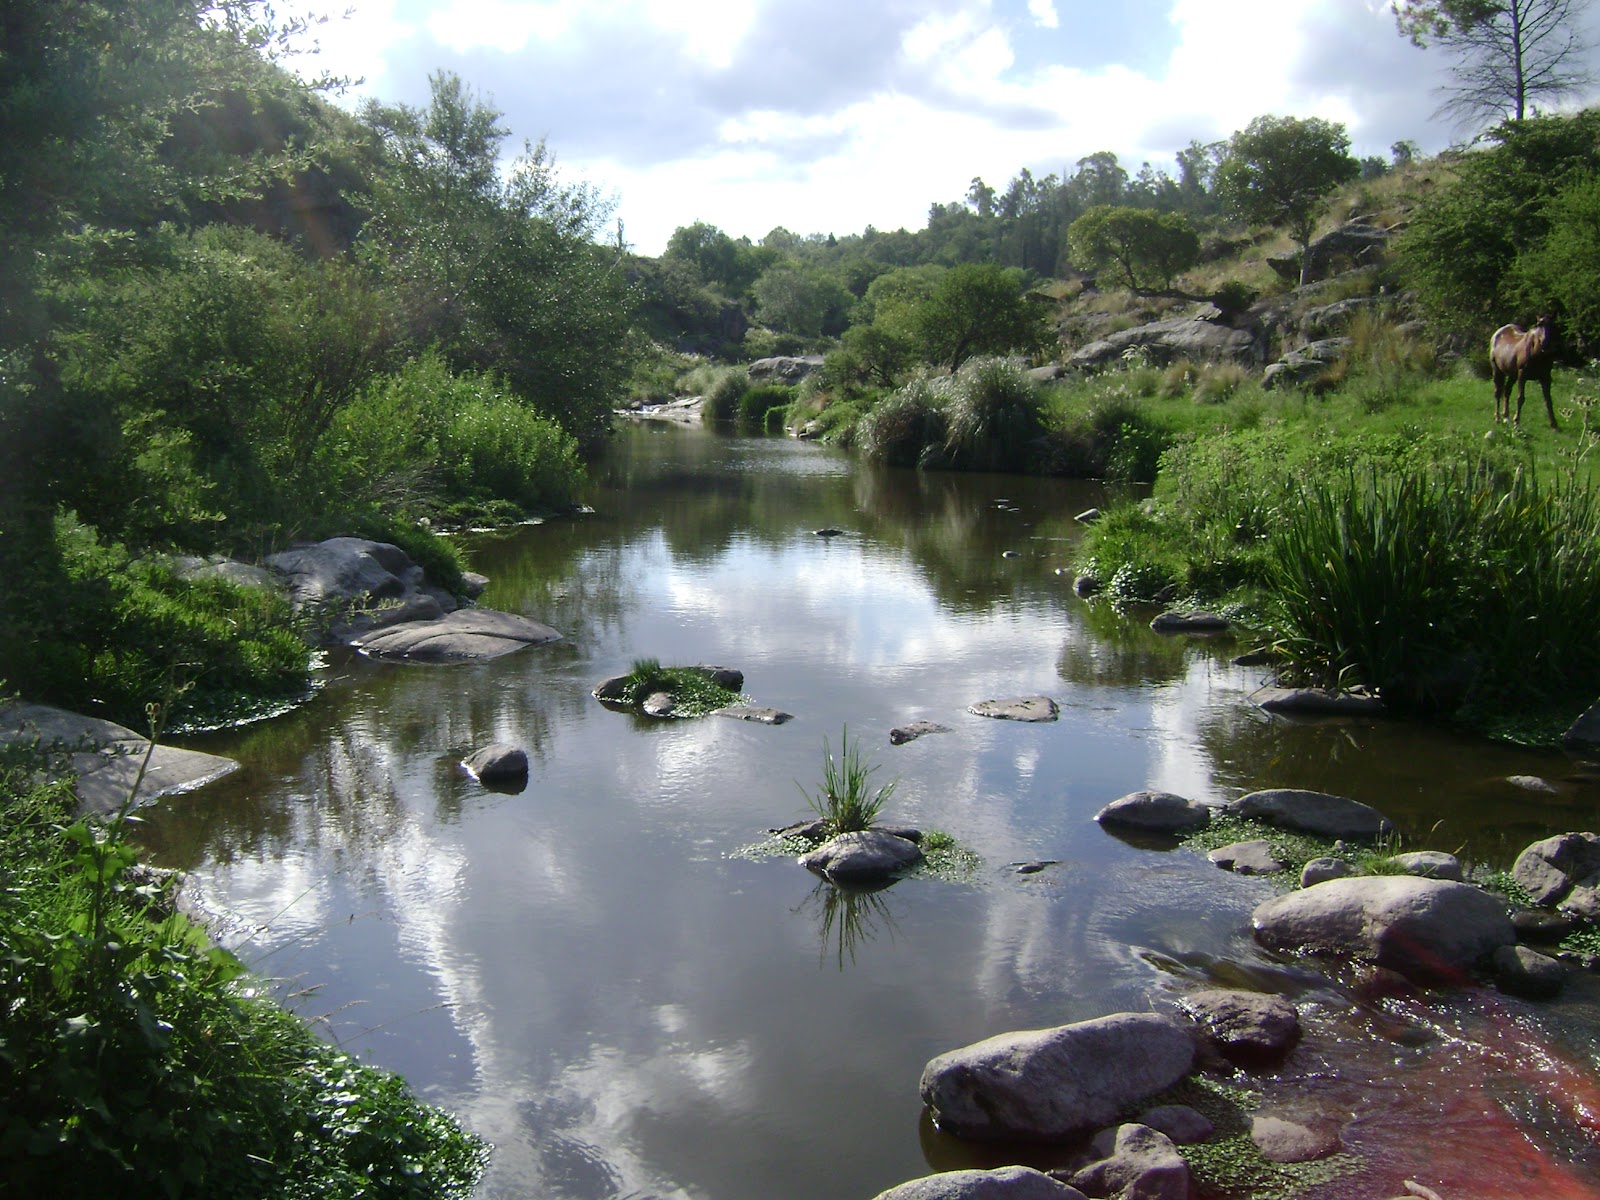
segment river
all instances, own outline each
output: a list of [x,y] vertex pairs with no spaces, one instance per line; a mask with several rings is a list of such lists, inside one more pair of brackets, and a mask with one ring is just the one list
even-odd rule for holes
[[[1248,915],[1272,886],[1220,871],[1189,851],[1141,849],[1106,834],[1091,818],[1108,800],[1148,787],[1216,801],[1269,785],[1321,789],[1368,801],[1396,820],[1405,848],[1455,850],[1471,862],[1504,868],[1524,844],[1557,831],[1597,828],[1596,791],[1563,755],[1506,750],[1435,729],[1376,721],[1290,722],[1249,703],[1262,672],[1233,665],[1237,643],[1154,636],[1146,613],[1122,615],[1074,597],[1067,574],[1079,512],[1106,499],[1092,483],[874,469],[823,447],[644,423],[623,428],[592,479],[589,514],[470,539],[471,566],[492,579],[481,603],[552,624],[566,640],[472,667],[420,668],[338,659],[313,702],[270,723],[186,742],[243,762],[231,779],[153,807],[141,837],[153,861],[191,872],[210,901],[252,930],[239,953],[328,1037],[406,1078],[495,1144],[483,1198],[862,1199],[931,1170],[1007,1161],[939,1135],[924,1118],[917,1081],[930,1056],[998,1033],[1169,1005],[1185,991],[1217,984],[1281,989],[1300,1002],[1307,1038],[1281,1069],[1257,1081],[1270,1108],[1336,1120],[1362,1164],[1320,1196],[1392,1197],[1413,1177],[1446,1197],[1600,1196],[1595,980],[1579,975],[1558,1001],[1535,1007],[1485,992],[1377,997],[1302,964],[1273,962],[1251,944]],[[868,897],[840,897],[789,859],[741,854],[770,828],[806,817],[824,754],[846,731],[895,789],[884,819],[948,831],[982,858],[969,881],[910,878]],[[642,657],[740,668],[751,700],[795,714],[780,727],[725,720],[653,721],[605,710],[589,689]],[[519,795],[483,790],[458,768],[464,754],[495,739],[527,747],[532,776]],[[966,713],[974,701],[1040,694],[1056,699],[1061,718],[1045,725],[985,720]],[[891,747],[889,729],[921,718],[951,729]]]

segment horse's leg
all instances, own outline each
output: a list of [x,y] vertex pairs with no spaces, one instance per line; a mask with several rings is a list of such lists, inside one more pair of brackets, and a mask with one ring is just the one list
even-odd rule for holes
[[[1513,423],[1520,428],[1520,416],[1525,398],[1526,376],[1524,372],[1519,371],[1516,378],[1517,392],[1515,417]],[[1509,388],[1508,384],[1508,412],[1509,410]]]
[[1553,409],[1551,397],[1551,386],[1548,374],[1540,377],[1539,382],[1542,390],[1543,398],[1550,426],[1553,430],[1559,428]]
[[[1502,412],[1503,402],[1502,397],[1505,377],[1498,367],[1492,367],[1492,376],[1494,388],[1494,423],[1498,424],[1502,419]],[[1505,393],[1504,407],[1509,410],[1509,392]]]

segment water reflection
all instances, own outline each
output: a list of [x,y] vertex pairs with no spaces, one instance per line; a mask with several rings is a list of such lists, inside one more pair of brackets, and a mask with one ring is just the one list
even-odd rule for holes
[[876,938],[881,931],[893,937],[895,930],[894,919],[884,892],[891,884],[882,884],[875,887],[853,887],[835,884],[823,878],[797,910],[813,918],[818,924],[819,962],[832,950],[839,970],[844,970],[846,958],[854,965],[858,948]]
[[[1213,643],[1167,638],[1074,597],[1056,570],[1076,533],[1070,518],[1099,497],[1055,482],[865,470],[819,447],[636,429],[595,479],[589,516],[466,541],[474,566],[492,578],[486,603],[551,623],[566,640],[474,667],[417,670],[352,658],[334,665],[317,700],[290,717],[196,743],[245,763],[232,778],[151,809],[145,835],[159,862],[191,870],[254,934],[246,955],[313,996],[302,1001],[328,1032],[458,1110],[497,1147],[484,1198],[649,1195],[715,1200],[873,1194],[940,1164],[975,1165],[982,1151],[924,1141],[916,1082],[928,1057],[997,1033],[1164,1005],[1206,980],[1282,979],[1249,939],[1248,913],[1271,885],[1224,874],[1189,852],[1128,846],[1090,819],[1111,798],[1146,787],[1212,800],[1267,786],[1320,787],[1377,803],[1419,841],[1435,824],[1493,866],[1538,835],[1593,825],[1594,791],[1563,762],[1381,722],[1293,725],[1248,705],[1260,678]],[[793,864],[730,857],[764,830],[805,814],[794,783],[816,778],[823,735],[846,725],[898,786],[889,819],[950,832],[988,864],[970,884],[909,880],[887,893],[811,892]],[[637,656],[740,667],[751,697],[797,714],[775,729],[722,719],[656,722],[606,711],[588,691]],[[1337,989],[1315,1001],[1349,1058],[1318,1068],[1359,1079],[1383,1075],[1385,1044]],[[511,796],[477,787],[458,762],[487,741],[515,742],[531,756],[527,790]],[[1052,694],[1062,716],[1046,726],[983,720],[965,711],[975,699]],[[1523,1021],[1531,1044],[1580,1044],[1594,1014],[1550,1006]],[[938,721],[950,731],[891,748],[888,730],[915,718]],[[1548,793],[1508,783],[1522,774],[1556,781]],[[1005,865],[1033,859],[1057,864],[1023,877]],[[1456,1086],[1445,1066],[1428,1061],[1439,1087]],[[1540,1108],[1535,1123],[1572,1120]]]

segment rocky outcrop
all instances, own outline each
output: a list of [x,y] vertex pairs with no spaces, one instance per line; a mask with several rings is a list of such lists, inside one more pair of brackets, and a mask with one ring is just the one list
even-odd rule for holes
[[1261,384],[1264,390],[1286,387],[1307,387],[1316,384],[1327,371],[1331,364],[1341,361],[1349,351],[1351,344],[1350,338],[1336,337],[1306,344],[1287,353],[1278,361],[1268,366],[1263,373]]
[[456,599],[443,589],[428,585],[424,571],[401,549],[393,544],[352,537],[337,537],[316,544],[297,546],[269,557],[265,564],[280,576],[289,601],[296,612],[321,619],[330,644],[348,644],[362,632],[406,622],[435,620],[459,608]]
[[885,830],[870,829],[838,835],[799,858],[800,864],[836,883],[867,885],[892,881],[923,861],[923,851],[911,840]]
[[1358,801],[1330,794],[1300,789],[1265,789],[1247,794],[1228,804],[1225,810],[1228,815],[1263,822],[1276,827],[1333,839],[1371,840],[1393,829],[1391,822],[1378,811]]
[[1025,1166],[1011,1166],[990,1170],[961,1170],[942,1173],[904,1183],[879,1194],[874,1200],[1087,1200],[1083,1193],[1045,1173]]
[[[1392,230],[1361,221],[1351,221],[1310,242],[1308,262],[1304,276],[1307,283],[1323,280],[1332,275],[1380,262],[1394,234]],[[1299,283],[1301,279],[1301,250],[1297,247],[1268,256],[1267,263],[1280,277],[1289,282]]]
[[1142,351],[1154,364],[1163,365],[1182,358],[1198,362],[1235,363],[1249,366],[1258,365],[1264,357],[1257,334],[1251,328],[1237,328],[1217,321],[1181,317],[1158,321],[1107,335],[1078,349],[1068,358],[1069,366],[1082,370],[1095,370],[1117,365],[1129,350]]
[[823,366],[824,358],[819,355],[802,356],[779,356],[759,359],[749,364],[747,369],[750,379],[756,383],[794,385]]
[[952,1136],[982,1141],[1057,1140],[1106,1123],[1182,1079],[1194,1065],[1195,1045],[1188,1031],[1166,1017],[1145,1013],[1123,1013],[1056,1028],[1003,1034],[939,1056],[927,1063],[919,1088],[938,1128]]
[[44,756],[49,775],[54,778],[72,777],[80,809],[89,813],[108,814],[120,809],[138,782],[134,806],[146,804],[161,796],[190,791],[230,774],[240,765],[233,759],[157,744],[152,752],[148,739],[121,725],[34,703],[18,702],[0,706],[0,743],[33,746]]
[[1255,910],[1252,921],[1257,940],[1267,948],[1284,952],[1334,954],[1386,967],[1420,983],[1462,983],[1470,970],[1498,948],[1515,943],[1515,932],[1503,903],[1486,892],[1463,883],[1404,876],[1377,876],[1337,879],[1268,900]]

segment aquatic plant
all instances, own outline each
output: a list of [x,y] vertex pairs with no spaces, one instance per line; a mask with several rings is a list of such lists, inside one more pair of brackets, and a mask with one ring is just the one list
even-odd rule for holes
[[852,746],[846,726],[842,732],[839,756],[835,757],[825,736],[823,778],[821,789],[814,795],[806,792],[808,804],[836,835],[869,829],[898,785],[896,781],[872,791],[869,778],[879,768],[864,765],[858,741]]

